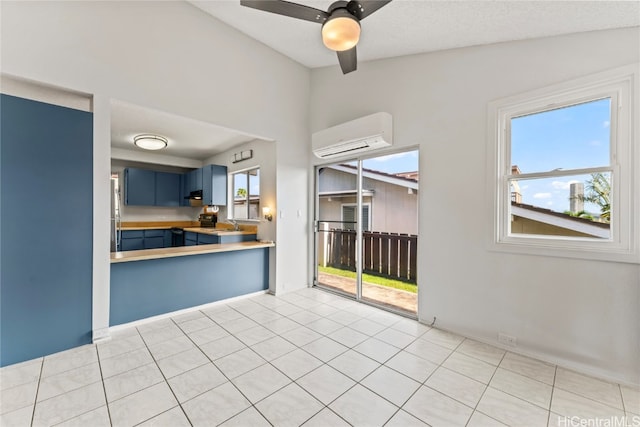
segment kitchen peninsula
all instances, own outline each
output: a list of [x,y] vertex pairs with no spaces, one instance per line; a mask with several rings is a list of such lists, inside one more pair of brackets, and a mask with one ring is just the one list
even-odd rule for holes
[[[274,246],[273,242],[255,241],[255,230],[235,230],[220,228],[203,228],[193,225],[184,229],[185,233],[192,233],[198,236],[216,237],[220,239],[219,243],[137,250],[111,253],[110,327],[154,316],[256,292],[267,290],[269,286],[269,248]],[[124,226],[122,230],[166,230],[166,225]],[[241,241],[248,238],[253,241]]]

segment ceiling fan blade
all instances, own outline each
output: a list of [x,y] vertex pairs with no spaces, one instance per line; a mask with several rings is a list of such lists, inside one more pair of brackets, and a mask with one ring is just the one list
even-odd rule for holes
[[338,51],[337,54],[338,58],[343,74],[346,74],[356,70],[357,68],[357,59],[356,46],[348,50],[344,51]]
[[318,23],[323,24],[329,16],[327,12],[303,5],[281,0],[241,0],[240,5],[264,11],[286,16]]
[[349,12],[361,20],[365,18],[378,10],[387,4],[391,2],[391,0],[351,0],[346,7]]

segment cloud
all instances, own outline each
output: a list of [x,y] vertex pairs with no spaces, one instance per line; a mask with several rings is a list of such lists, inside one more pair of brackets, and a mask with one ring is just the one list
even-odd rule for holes
[[604,121],[602,125],[605,129],[606,128],[610,127],[610,121]]
[[556,190],[569,190],[571,184],[574,183],[581,182],[576,180],[575,180],[572,180],[568,181],[552,181],[551,186]]
[[600,146],[602,145],[601,141],[597,140],[591,140],[593,141],[589,141],[588,144],[590,146]]
[[554,203],[553,201],[549,201],[545,204],[548,206],[552,206]]
[[547,192],[548,193],[537,193],[533,195],[533,198],[538,199],[547,199],[552,197],[552,194]]

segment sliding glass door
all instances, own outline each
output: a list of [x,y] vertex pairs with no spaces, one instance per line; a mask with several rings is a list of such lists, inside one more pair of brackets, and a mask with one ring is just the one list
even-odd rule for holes
[[417,315],[417,250],[418,228],[418,151],[411,151],[390,155],[320,166],[316,170],[316,264],[315,285],[352,296],[358,300],[407,314]]
[[357,226],[356,203],[357,193],[356,189],[357,174],[351,173],[346,174],[334,173],[338,170],[357,171],[358,162],[334,164],[316,168],[316,175],[316,231],[315,235],[316,245],[316,281],[317,285],[342,293],[358,297],[356,255],[356,240]]

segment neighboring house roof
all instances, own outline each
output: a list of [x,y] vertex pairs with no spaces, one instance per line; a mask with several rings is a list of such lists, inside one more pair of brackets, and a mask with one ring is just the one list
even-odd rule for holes
[[511,202],[511,213],[516,216],[551,225],[602,238],[608,238],[610,235],[610,225],[606,223],[595,222],[585,218],[575,217],[566,214],[535,206],[521,203]]
[[[392,174],[365,168],[363,168],[363,177],[380,181],[416,190],[418,189],[418,185],[417,172],[413,172],[416,174],[416,178],[409,178],[401,175],[411,174],[411,172],[407,172],[400,174]],[[328,168],[348,173],[353,175],[357,174],[357,167],[345,164],[338,165],[326,166]]]

